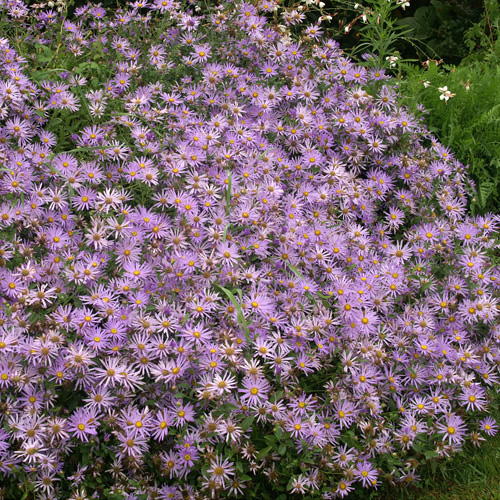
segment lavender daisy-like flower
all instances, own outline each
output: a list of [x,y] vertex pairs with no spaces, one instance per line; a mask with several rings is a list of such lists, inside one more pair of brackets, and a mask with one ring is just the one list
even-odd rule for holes
[[174,420],[174,424],[178,427],[182,426],[188,422],[193,422],[195,414],[193,405],[188,403],[184,404],[179,404],[177,408],[171,411],[171,416],[172,414]]
[[82,441],[87,442],[90,437],[97,435],[97,427],[99,426],[98,419],[98,412],[94,409],[83,409],[79,408],[69,419],[66,428],[67,432],[75,436]]
[[349,493],[354,490],[354,489],[353,485],[352,487],[353,481],[344,480],[340,480],[336,488],[335,493],[341,498],[347,497]]
[[261,403],[267,399],[267,394],[270,389],[270,385],[268,381],[261,377],[245,377],[243,380],[243,387],[240,391],[242,401],[250,405],[255,405]]
[[377,483],[378,472],[369,461],[363,461],[358,463],[354,472],[355,476],[361,481],[362,485],[366,488],[375,486]]
[[480,425],[480,429],[486,433],[487,435],[492,436],[496,435],[498,431],[498,425],[496,421],[496,420],[491,417],[486,417],[485,419],[481,420]]
[[308,431],[308,423],[304,421],[299,417],[294,417],[287,423],[285,428],[290,434],[292,438],[302,438],[307,435]]
[[465,387],[459,397],[460,401],[465,404],[467,410],[477,410],[482,411],[486,409],[486,405],[487,403],[485,390],[478,384],[472,384],[471,386]]
[[222,262],[225,267],[231,267],[237,263],[237,259],[241,256],[238,253],[236,245],[232,244],[228,242],[224,242],[217,246],[217,253]]
[[349,427],[352,423],[356,417],[355,406],[350,401],[342,400],[335,403],[333,416],[335,420],[338,420],[341,429],[345,427]]
[[217,483],[223,483],[231,479],[234,475],[234,465],[226,458],[220,456],[216,456],[211,465],[206,472],[211,475],[209,477]]
[[117,433],[117,437],[120,443],[119,457],[129,457],[138,458],[144,455],[148,447],[146,438],[142,436],[133,436],[129,434],[125,433]]
[[162,441],[168,436],[169,430],[173,425],[174,423],[173,419],[170,413],[167,409],[162,409],[157,412],[151,423],[151,436],[159,441]]
[[444,435],[445,439],[447,439],[450,445],[457,444],[455,445],[460,445],[464,442],[467,429],[466,425],[461,417],[453,413],[449,413],[445,418],[444,422],[439,422],[435,424],[438,432]]

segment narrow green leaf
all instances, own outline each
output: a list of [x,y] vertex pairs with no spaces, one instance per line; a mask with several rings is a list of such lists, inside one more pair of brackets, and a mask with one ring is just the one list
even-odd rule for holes
[[257,455],[257,460],[261,460],[267,455],[268,455],[272,448],[273,447],[269,446],[259,451],[259,453]]
[[426,459],[430,459],[439,457],[439,455],[436,451],[432,450],[428,450],[424,452],[424,454]]
[[273,435],[267,435],[263,437],[265,441],[268,445],[273,447],[276,443],[276,437]]
[[218,287],[219,289],[223,291],[233,304],[237,311],[238,322],[243,329],[244,329],[246,338],[248,343],[250,344],[250,332],[242,311],[241,305],[238,303],[233,293],[229,290],[221,285],[215,284],[214,286]]
[[431,282],[433,281],[429,281],[427,282],[421,287],[421,291],[425,291],[431,287],[433,283]]
[[281,426],[278,425],[275,430],[275,434],[278,440],[281,439],[282,435],[283,435],[283,431],[281,427]]
[[253,422],[255,418],[254,416],[249,416],[245,418],[241,424],[241,428],[245,431],[249,429]]
[[228,171],[228,185],[226,195],[226,215],[229,215],[230,207],[231,194],[232,180],[232,176],[230,171]]
[[288,262],[287,263],[288,267],[293,271],[295,275],[301,279],[305,279],[304,278],[300,272],[299,272],[297,268]]

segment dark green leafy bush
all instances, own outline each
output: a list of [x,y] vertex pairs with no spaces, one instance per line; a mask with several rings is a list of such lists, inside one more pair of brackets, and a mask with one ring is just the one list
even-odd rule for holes
[[[426,122],[431,131],[455,152],[456,156],[462,163],[470,165],[470,174],[477,186],[477,194],[470,207],[474,213],[482,213],[486,211],[498,212],[500,190],[500,95],[498,90],[500,86],[500,49],[496,46],[483,61],[467,60],[457,67],[451,66],[438,66],[432,61],[426,71],[411,65],[405,65],[406,78],[401,83],[400,91],[403,98],[415,111],[420,104],[428,111]],[[439,89],[445,87],[455,95],[447,100]]]

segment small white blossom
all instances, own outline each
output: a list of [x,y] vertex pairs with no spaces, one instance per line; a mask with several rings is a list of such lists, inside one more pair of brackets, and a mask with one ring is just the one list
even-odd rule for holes
[[390,56],[386,57],[386,59],[389,63],[389,65],[391,68],[396,66],[396,62],[400,59],[396,56]]
[[450,98],[455,96],[457,94],[452,93],[449,91],[447,86],[446,86],[438,88],[438,89],[441,93],[440,98],[440,100],[444,100],[447,102]]

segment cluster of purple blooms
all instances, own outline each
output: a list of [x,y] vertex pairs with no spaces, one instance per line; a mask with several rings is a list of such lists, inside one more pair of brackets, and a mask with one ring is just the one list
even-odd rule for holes
[[[251,485],[263,479],[278,486],[288,472],[288,491],[331,498],[344,497],[356,486],[377,487],[383,476],[396,483],[417,480],[415,465],[422,448],[447,457],[469,440],[476,444],[498,431],[496,421],[488,415],[490,393],[499,382],[499,268],[490,263],[499,221],[496,216],[467,216],[467,170],[398,101],[385,71],[361,68],[343,54],[337,42],[324,36],[321,24],[305,27],[293,38],[287,28],[303,15],[276,7],[275,1],[232,2],[201,15],[171,0],[139,1],[111,15],[93,2],[76,11],[74,22],[47,8],[29,10],[23,2],[0,0],[0,15],[25,29],[26,44],[42,44],[74,61],[91,60],[98,49],[108,63],[106,82],[95,77],[95,62],[36,80],[31,55],[20,53],[18,42],[0,38],[0,476],[26,479],[40,499],[58,498],[63,484],[72,484],[72,498],[91,498],[85,480],[106,473],[129,498],[179,499],[251,496]],[[69,124],[82,117],[80,128],[63,144],[50,125],[55,113]],[[292,442],[281,455],[274,450],[261,454],[263,434]],[[67,469],[82,448],[91,458],[89,465],[74,464],[70,478]],[[387,454],[401,459],[390,471],[377,466]],[[162,37],[149,40],[157,22],[162,24]],[[282,28],[270,21],[274,13],[281,17]],[[103,464],[104,450],[113,461]]]

